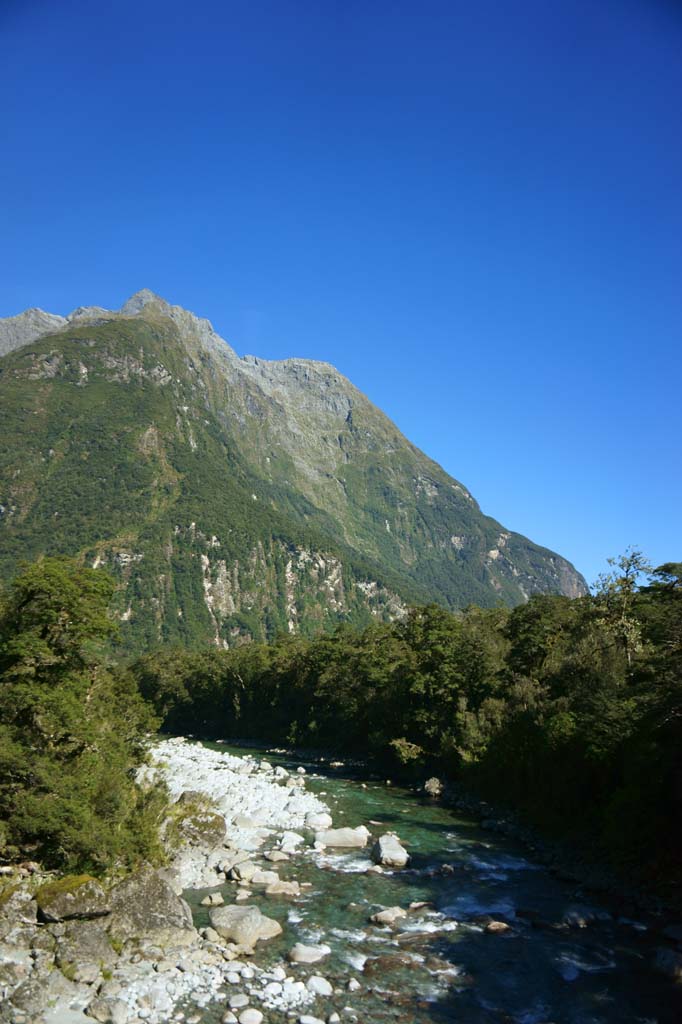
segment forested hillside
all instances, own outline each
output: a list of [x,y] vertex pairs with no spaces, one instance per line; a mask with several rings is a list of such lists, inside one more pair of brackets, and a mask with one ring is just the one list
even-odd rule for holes
[[205,321],[144,291],[117,312],[81,308],[65,319],[34,311],[0,322],[0,346],[11,350],[0,361],[3,430],[0,439],[0,572],[11,577],[21,561],[45,554],[76,556],[86,565],[105,566],[116,581],[114,604],[123,648],[138,652],[162,642],[200,644],[209,640],[222,647],[273,638],[280,631],[311,636],[345,622],[358,626],[403,617],[409,605],[434,601],[447,607],[514,605],[537,593],[584,594],[585,581],[565,559],[506,529],[482,512],[467,489],[411,444],[387,417],[333,367],[309,360],[264,361],[237,355]]
[[677,875],[682,823],[682,563],[663,565],[642,582],[642,558],[631,552],[603,579],[598,594],[575,599],[542,595],[513,610],[470,608],[459,616],[432,605],[413,610],[404,622],[373,625],[359,633],[346,628],[313,640],[285,637],[270,645],[253,645],[229,652],[166,650],[140,658],[133,668],[144,696],[152,702],[168,730],[218,736],[247,737],[332,749],[364,758],[418,780],[434,770],[522,811],[527,819],[560,836],[583,840],[594,852],[649,880]]

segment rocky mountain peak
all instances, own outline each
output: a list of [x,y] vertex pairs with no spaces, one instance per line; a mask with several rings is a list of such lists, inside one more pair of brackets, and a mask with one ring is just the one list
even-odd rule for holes
[[119,311],[121,315],[132,316],[140,314],[147,306],[152,305],[159,307],[162,311],[167,312],[173,308],[167,301],[148,289],[144,288],[133,294],[121,307]]
[[44,335],[61,329],[68,324],[67,318],[54,314],[48,313],[39,308],[30,308],[15,316],[0,319],[0,355],[6,354],[31,342]]

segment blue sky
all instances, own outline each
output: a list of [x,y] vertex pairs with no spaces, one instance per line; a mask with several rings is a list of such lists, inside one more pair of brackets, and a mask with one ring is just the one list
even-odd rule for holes
[[64,314],[82,303],[116,307],[143,286],[208,317],[237,350],[271,358],[304,356],[331,361],[392,417],[409,438],[467,485],[487,514],[569,557],[591,582],[612,556],[635,544],[655,563],[680,558],[680,387],[682,200],[682,8],[672,0],[507,0],[251,2],[120,0],[110,6],[75,0],[1,0],[0,317],[34,305]]

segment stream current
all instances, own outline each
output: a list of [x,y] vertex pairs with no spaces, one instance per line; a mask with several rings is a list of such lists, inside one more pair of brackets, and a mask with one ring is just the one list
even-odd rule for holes
[[[545,868],[532,862],[520,844],[481,830],[477,823],[404,789],[336,774],[320,775],[320,766],[267,753],[268,760],[294,771],[299,763],[307,766],[307,788],[328,803],[336,827],[366,824],[374,837],[395,830],[412,856],[407,870],[369,874],[371,840],[366,850],[327,850],[319,854],[309,848],[286,864],[277,864],[281,877],[312,883],[300,898],[267,897],[255,891],[249,902],[281,922],[285,934],[272,942],[260,943],[253,961],[263,967],[283,961],[294,942],[328,944],[332,953],[313,967],[289,966],[294,977],[321,974],[334,986],[335,994],[300,1012],[324,1018],[336,1010],[343,1021],[369,1022],[498,1024],[681,1024],[682,994],[667,979],[654,973],[650,965],[657,942],[641,921],[619,917],[580,894],[578,885],[559,881]],[[369,923],[370,916],[382,908],[426,902],[391,929]],[[208,925],[208,910],[199,903],[209,890],[186,891],[198,928]],[[226,1005],[217,1003],[201,1012],[204,1024],[220,1021]],[[483,928],[491,918],[511,925],[506,933],[488,934]],[[206,744],[213,749],[262,757],[263,751]],[[285,1013],[266,1010],[265,1022],[286,1021]],[[227,903],[234,899],[234,886],[229,883],[221,888]],[[358,991],[347,991],[351,977],[360,983]]]

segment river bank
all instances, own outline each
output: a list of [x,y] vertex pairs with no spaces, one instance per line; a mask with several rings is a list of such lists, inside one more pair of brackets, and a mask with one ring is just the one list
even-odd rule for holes
[[[405,1024],[449,1018],[474,1022],[611,1022],[648,1020],[673,1024],[682,1008],[674,986],[651,970],[660,949],[676,962],[675,942],[653,935],[647,925],[582,902],[575,886],[566,888],[504,836],[492,835],[443,807],[382,783],[322,776],[313,765],[288,764],[285,755],[238,752],[178,740],[157,743],[141,780],[160,773],[175,800],[167,836],[180,844],[167,867],[95,889],[72,883],[67,893],[44,893],[46,879],[26,867],[0,897],[0,1020],[13,1024],[82,1024],[93,1019],[114,1024],[168,1021],[243,1024],[288,1021],[401,1021]],[[373,840],[397,832],[412,861],[402,868],[373,863]],[[344,827],[346,848],[323,842],[331,825]]]

